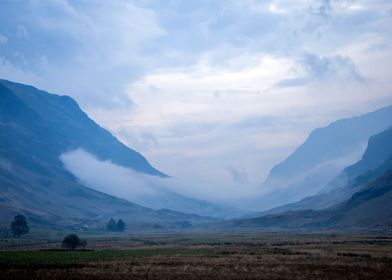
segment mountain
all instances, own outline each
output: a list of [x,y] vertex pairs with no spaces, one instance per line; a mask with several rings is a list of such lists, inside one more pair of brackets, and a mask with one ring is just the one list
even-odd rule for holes
[[154,210],[90,189],[83,185],[70,173],[65,169],[60,159],[60,155],[65,152],[80,147],[92,153],[102,160],[108,160],[139,172],[164,178],[166,175],[151,166],[143,156],[120,142],[107,131],[95,123],[82,111],[74,100],[69,97],[50,94],[32,87],[3,80],[0,80],[0,212],[1,220],[7,224],[15,214],[24,213],[32,224],[59,226],[68,226],[83,223],[98,225],[104,223],[109,217],[120,217],[134,225],[144,225],[159,224],[165,226],[172,226],[185,221],[189,223],[203,223],[212,219],[195,215],[185,214],[169,210]]
[[359,159],[370,136],[380,133],[392,125],[392,105],[379,110],[359,116],[334,122],[326,127],[315,129],[309,136],[304,143],[297,148],[286,160],[273,167],[262,187],[273,191],[258,200],[259,210],[264,210],[284,204],[295,202],[307,196],[316,194],[319,191],[329,182],[337,176],[345,167]]
[[290,211],[281,213],[252,218],[236,220],[223,224],[224,227],[257,228],[262,228],[269,229],[273,228],[286,229],[324,229],[328,228],[355,229],[392,229],[392,204],[390,203],[392,199],[392,168],[385,172],[385,173],[362,188],[347,200],[336,206],[320,211],[312,210]]
[[[2,99],[6,98],[7,90],[11,92],[12,96],[7,97],[14,100],[9,100],[8,109],[11,111],[16,104],[11,102],[23,103],[18,106],[20,111],[18,115],[21,121],[34,121],[28,119],[30,115],[34,115],[34,119],[38,122],[44,123],[52,132],[51,146],[54,150],[49,152],[58,159],[59,152],[63,152],[81,147],[87,151],[93,154],[103,161],[109,159],[115,163],[143,173],[160,176],[167,176],[151,166],[149,162],[139,153],[129,148],[119,141],[109,132],[98,125],[85,114],[74,100],[68,96],[60,96],[48,93],[37,89],[33,87],[4,80],[0,80],[2,92]],[[29,111],[29,115],[26,115],[26,111]]]
[[370,137],[366,150],[361,159],[356,163],[346,168],[330,183],[318,194],[305,198],[297,202],[281,206],[266,211],[261,214],[270,214],[283,212],[291,210],[300,210],[309,209],[318,210],[329,207],[342,202],[347,199],[370,181],[375,179],[388,170],[392,168],[392,127],[374,136]]
[[363,173],[368,172],[377,168],[381,165],[392,156],[392,127],[378,134],[373,136],[369,139],[367,148],[361,160],[355,164],[351,166],[346,168],[343,172],[349,179],[358,176]]

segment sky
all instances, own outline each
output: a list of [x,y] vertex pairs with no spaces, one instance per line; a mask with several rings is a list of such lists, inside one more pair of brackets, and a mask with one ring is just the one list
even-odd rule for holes
[[202,180],[223,191],[226,185],[237,186],[251,190],[259,187],[273,165],[285,159],[307,136],[315,128],[325,126],[335,120],[368,112],[392,103],[392,86],[389,78],[392,68],[392,2],[383,0],[334,1],[258,0],[128,0],[108,1],[24,0],[0,0],[0,77],[33,85],[54,93],[70,95],[95,120],[132,148],[140,152],[158,169],[174,177]]

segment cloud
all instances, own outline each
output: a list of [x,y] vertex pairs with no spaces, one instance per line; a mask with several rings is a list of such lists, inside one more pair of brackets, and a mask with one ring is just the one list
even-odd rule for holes
[[125,143],[141,152],[158,168],[177,177],[199,178],[219,186],[233,184],[234,177],[228,172],[227,166],[246,171],[251,187],[263,181],[270,168],[284,158],[303,141],[311,130],[337,119],[367,112],[392,102],[390,78],[392,55],[392,31],[391,2],[380,0],[335,1],[249,0],[184,1],[180,0],[91,1],[32,1],[2,1],[0,11],[0,33],[7,38],[7,44],[0,44],[0,76],[34,85],[59,94],[68,94],[75,98],[93,119],[111,131]]
[[311,53],[307,53],[301,58],[301,63],[306,73],[312,78],[323,80],[335,80],[340,77],[346,79],[351,79],[356,81],[363,82],[364,78],[358,70],[352,61],[349,57],[337,55],[331,56],[319,56]]
[[[143,205],[156,208],[156,205],[164,205],[165,201],[159,201],[174,195],[178,195],[184,198],[189,197],[206,201],[224,203],[229,203],[234,200],[243,199],[254,194],[248,190],[240,187],[246,182],[244,171],[237,171],[229,169],[235,173],[237,183],[242,184],[217,185],[213,185],[209,182],[198,180],[190,180],[186,178],[162,178],[139,173],[131,169],[115,164],[109,160],[102,161],[82,149],[78,149],[62,154],[60,158],[66,169],[79,179],[81,183],[93,189]],[[166,204],[165,208],[177,209],[174,201],[172,206]],[[183,202],[178,201],[179,205]]]
[[[11,2],[2,3],[2,8],[0,12],[2,27],[0,31],[5,31],[9,40],[7,48],[2,50],[1,55],[15,67],[40,77],[40,81],[31,81],[36,85],[52,91],[74,96],[84,106],[128,106],[132,104],[123,94],[128,82],[143,73],[148,60],[140,56],[144,43],[157,37],[164,35],[164,31],[157,25],[154,13],[148,10],[140,8],[128,1],[114,1],[105,3],[69,2],[65,0],[56,1],[29,1],[23,5]],[[15,77],[10,75],[6,68],[1,68],[0,73],[4,78]],[[14,54],[19,52],[23,57],[23,61]],[[44,56],[46,63],[41,63]],[[24,81],[22,76],[20,80]]]
[[321,56],[311,53],[306,53],[297,60],[297,67],[301,68],[297,72],[301,73],[298,77],[290,79],[284,79],[277,82],[275,86],[282,87],[293,87],[304,86],[308,84],[315,83],[323,84],[332,82],[336,84],[342,84],[347,85],[347,82],[354,82],[365,83],[365,77],[360,72],[350,58],[346,56],[337,55],[329,56]]
[[227,167],[227,171],[229,172],[232,177],[234,182],[241,184],[249,184],[248,176],[246,170],[240,169],[238,169],[234,167]]
[[137,150],[143,149],[144,150],[149,150],[160,145],[156,137],[152,134],[148,132],[145,132],[140,134],[136,134],[129,130],[123,129],[119,129],[116,134],[119,139],[129,143],[129,145],[136,149]]
[[[101,161],[90,154],[81,149],[77,149],[77,150],[63,154],[60,157],[65,167],[77,177],[84,184],[99,191],[113,195],[118,197],[127,198],[132,201],[140,202],[144,197],[154,196],[156,192],[153,185],[154,177],[136,172],[131,169],[120,166],[115,164],[110,161]],[[100,174],[106,174],[103,176]]]
[[27,29],[24,25],[18,25],[16,34],[18,38],[27,39],[25,40],[29,39],[29,33]]
[[278,81],[275,85],[275,86],[284,88],[285,87],[299,87],[304,86],[314,81],[312,81],[312,80],[307,77],[298,77],[300,78],[285,79]]
[[0,46],[2,44],[6,44],[8,40],[8,38],[0,33]]

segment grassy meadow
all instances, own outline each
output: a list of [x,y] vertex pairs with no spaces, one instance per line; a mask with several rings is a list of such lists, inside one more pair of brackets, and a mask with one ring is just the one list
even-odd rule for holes
[[85,250],[65,251],[58,250],[61,240],[40,240],[28,243],[18,244],[1,239],[0,264],[0,279],[335,279],[392,279],[392,236],[372,234],[349,234],[301,233],[291,234],[287,233],[227,232],[212,232],[198,233],[191,232],[187,233],[161,233],[137,235],[112,235],[86,234],[81,236],[87,239],[89,244]]

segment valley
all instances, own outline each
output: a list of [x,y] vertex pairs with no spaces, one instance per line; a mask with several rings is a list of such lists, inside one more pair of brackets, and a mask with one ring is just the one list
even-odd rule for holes
[[37,279],[120,279],[126,278],[141,279],[315,279],[390,279],[392,275],[392,233],[382,232],[257,232],[253,231],[217,232],[200,231],[183,233],[175,232],[167,233],[163,232],[109,236],[87,234],[88,250],[58,251],[60,242],[54,238],[28,245],[10,246],[1,241],[0,262],[0,279],[22,279],[27,277]]
[[340,280],[392,279],[392,85],[390,77],[392,66],[392,1],[373,0],[337,1],[326,0],[166,1],[135,0],[95,1],[48,0],[0,1],[0,280],[94,280],[146,279],[167,280],[281,279]]

